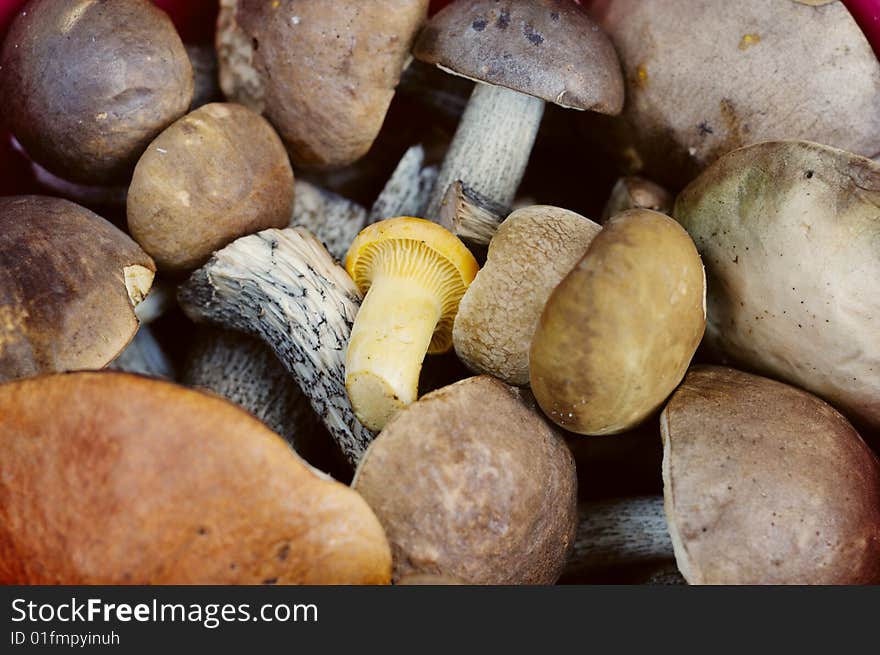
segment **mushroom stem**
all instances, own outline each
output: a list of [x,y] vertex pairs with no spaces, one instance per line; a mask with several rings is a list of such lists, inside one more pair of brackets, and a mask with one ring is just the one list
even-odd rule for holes
[[508,208],[495,202],[458,180],[450,185],[444,197],[440,212],[440,224],[452,232],[467,244],[474,246],[487,246],[506,216],[510,213]]
[[359,423],[352,410],[344,386],[344,355],[360,300],[360,294],[349,277],[316,238],[302,228],[288,228],[283,230],[272,229],[240,239],[218,252],[181,287],[179,298],[181,306],[192,320],[206,321],[255,336],[271,346],[279,360],[291,374],[350,462],[356,464],[374,436]]
[[148,326],[142,324],[131,342],[108,367],[109,369],[144,375],[151,377],[173,380],[176,378],[174,366]]
[[438,222],[444,197],[450,185],[459,180],[494,202],[504,206],[511,206],[525,171],[539,129],[545,106],[544,100],[496,86],[477,83],[445,158],[432,192],[425,216]]
[[367,219],[368,224],[399,216],[422,216],[438,174],[437,168],[433,166],[424,167],[425,152],[422,144],[409,147],[374,203]]
[[343,259],[348,248],[356,236],[367,222],[367,213],[364,207],[340,195],[330,192],[303,180],[297,180],[295,188],[295,195],[290,227],[303,227],[322,241],[331,255],[339,261]]
[[429,285],[431,280],[414,279],[410,276],[385,272],[376,276],[362,304],[350,338],[346,363],[346,386],[356,414],[362,423],[371,430],[379,431],[393,415],[416,400],[421,367],[442,312],[439,293]]
[[654,567],[658,564],[675,562],[672,542],[668,532],[662,495],[586,502],[579,505],[579,523],[574,546],[568,561],[564,575],[566,579],[586,582],[612,570],[633,569],[637,567]]

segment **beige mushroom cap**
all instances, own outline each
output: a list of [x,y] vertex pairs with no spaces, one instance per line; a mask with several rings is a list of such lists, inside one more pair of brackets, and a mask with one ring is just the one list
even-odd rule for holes
[[395,581],[416,573],[440,575],[472,584],[549,584],[557,581],[576,531],[576,478],[573,459],[563,439],[521,396],[521,392],[485,375],[461,381],[424,396],[394,417],[370,447],[359,466],[353,484],[379,518],[392,545]]
[[295,165],[322,169],[343,167],[365,155],[380,131],[415,37],[427,16],[428,0],[284,0],[276,3],[263,0],[222,0],[217,35],[221,86],[226,96],[266,115],[282,137]]
[[508,383],[523,386],[529,383],[529,348],[543,309],[552,291],[581,258],[600,229],[598,225],[576,213],[550,206],[532,206],[515,211],[502,223],[489,245],[487,260],[461,301],[453,330],[453,340],[457,354],[468,367],[478,373],[488,373]]
[[663,466],[667,519],[679,569],[691,584],[848,584],[880,582],[880,463],[844,417],[815,396],[785,384],[726,368],[694,366],[670,400],[661,417],[664,446]]
[[104,372],[48,376],[0,386],[0,450],[3,454],[3,492],[0,497],[0,584],[380,584],[390,582],[390,548],[378,522],[363,500],[349,488],[313,472],[279,437],[244,411],[219,398],[163,382],[125,374]]
[[612,218],[592,242],[583,258],[555,289],[545,307],[530,348],[530,382],[536,398],[544,412],[559,425],[575,433],[596,435],[620,433],[638,424],[659,408],[683,377],[703,335],[705,324],[705,276],[698,252],[687,233],[673,219],[651,210],[633,209]]
[[841,409],[853,419],[880,429],[880,208],[880,164],[849,153],[809,142],[765,142],[729,153],[708,169],[678,197],[674,215],[693,237],[709,272],[707,345],[729,360],[809,390]]
[[133,338],[139,326],[133,307],[141,302],[151,288],[155,270],[154,262],[130,237],[107,221],[86,209],[66,200],[40,196],[0,197],[0,382],[51,372],[101,368],[114,359]]
[[173,272],[189,271],[205,263],[211,255],[239,237],[273,227],[283,228],[289,224],[293,205],[294,179],[288,156],[280,139],[264,117],[242,106],[229,103],[212,103],[199,108],[174,123],[152,142],[137,164],[129,191],[127,203],[128,226],[135,240],[154,257],[161,270]]

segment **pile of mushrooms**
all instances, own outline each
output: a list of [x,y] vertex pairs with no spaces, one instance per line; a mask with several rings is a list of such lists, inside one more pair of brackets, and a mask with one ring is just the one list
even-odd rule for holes
[[25,0],[0,47],[0,97],[21,99],[1,117],[12,149],[34,176],[0,204],[0,584],[288,584],[541,585],[561,583],[734,584],[880,584],[880,86],[880,62],[842,2],[682,0],[452,0],[436,8],[426,0],[219,0],[211,16],[213,42],[196,42],[149,0],[68,3]]

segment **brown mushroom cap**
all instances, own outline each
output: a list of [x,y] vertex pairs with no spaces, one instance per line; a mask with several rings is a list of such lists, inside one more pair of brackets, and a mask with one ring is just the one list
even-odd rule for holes
[[0,584],[321,584],[388,583],[390,576],[390,551],[380,525],[363,500],[346,486],[314,474],[277,435],[229,402],[171,384],[125,374],[102,372],[50,376],[0,386],[0,450],[3,454],[3,479],[0,492]]
[[744,148],[725,155],[678,196],[674,215],[693,237],[709,273],[707,345],[729,360],[805,388],[832,403],[851,416],[876,428],[880,427],[880,231],[880,164],[850,153],[808,142],[769,142]]
[[615,184],[603,210],[600,224],[604,224],[615,215],[629,209],[638,208],[650,209],[666,214],[671,214],[674,203],[674,196],[663,187],[647,179],[635,176],[627,176],[619,179]]
[[457,0],[436,14],[422,32],[412,52],[418,59],[480,82],[503,87],[565,107],[609,114],[618,114],[623,106],[624,85],[616,52],[608,37],[586,13],[569,0]]
[[490,377],[482,376],[461,381],[426,395],[393,418],[369,448],[358,468],[353,485],[377,514],[392,545],[395,580],[422,573],[442,575],[473,584],[553,584],[562,569],[576,530],[576,478],[573,460],[564,440],[525,402],[518,391]]
[[515,211],[503,222],[490,243],[486,264],[479,272],[461,301],[453,330],[453,340],[457,354],[468,367],[477,372],[491,374],[511,384],[524,386],[529,383],[529,348],[543,309],[552,291],[581,258],[601,228],[595,223],[576,213],[550,206],[532,206]]
[[427,15],[428,0],[333,0],[283,0],[275,3],[262,0],[222,0],[217,37],[221,86],[228,97],[266,115],[281,135],[296,166],[316,168],[338,168],[354,162],[368,151],[381,127],[406,62],[413,39]]
[[699,255],[689,236],[673,219],[651,210],[633,209],[612,218],[592,242],[586,254],[550,296],[534,336],[530,354],[530,380],[535,397],[546,414],[559,425],[575,433],[599,435],[619,433],[637,425],[659,407],[680,382],[700,342],[705,326],[705,277]]
[[129,230],[140,245],[153,256],[162,270],[189,271],[205,263],[212,253],[240,237],[272,227],[286,227],[290,221],[294,191],[294,177],[284,146],[268,122],[258,114],[242,106],[229,103],[213,103],[202,107],[175,122],[151,144],[138,163],[128,194],[127,209]]
[[690,584],[848,584],[880,582],[880,463],[845,418],[815,396],[775,381],[726,368],[694,366],[670,400],[661,417],[664,443],[664,477],[667,518],[679,568]]
[[155,269],[153,261],[127,235],[91,211],[65,200],[38,196],[0,197],[0,381],[65,370],[101,368],[115,358],[131,340],[139,326],[133,307],[145,297],[151,287]]
[[4,104],[4,118],[13,133],[36,161],[65,179],[88,184],[124,183],[147,145],[164,128],[186,112],[193,95],[193,71],[182,42],[168,16],[147,0],[31,0],[11,25],[0,55],[0,97],[16,100]]
[[619,54],[625,72],[627,101],[621,117],[598,126],[591,117],[586,119],[589,132],[609,141],[629,173],[643,172],[676,191],[721,155],[747,144],[776,139],[808,139],[868,156],[880,155],[880,64],[865,36],[842,1],[762,0],[616,0],[602,3],[606,9],[597,12],[597,20],[609,34]]

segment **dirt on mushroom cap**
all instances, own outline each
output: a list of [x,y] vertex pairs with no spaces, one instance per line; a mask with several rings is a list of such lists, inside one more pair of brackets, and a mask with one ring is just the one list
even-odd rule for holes
[[573,459],[562,438],[521,398],[521,392],[486,375],[461,381],[425,396],[392,419],[366,453],[352,485],[365,498],[380,519],[392,545],[395,580],[419,573],[442,575],[473,584],[550,584],[556,581],[573,540],[576,527],[576,478]]
[[7,493],[0,495],[0,584],[384,584],[390,579],[390,552],[382,528],[362,499],[343,485],[313,474],[280,438],[247,413],[218,398],[154,380],[116,373],[79,373],[33,379],[0,387],[0,438]]
[[880,582],[880,463],[845,418],[815,396],[784,384],[731,369],[694,366],[670,400],[662,416],[666,512],[680,569],[690,583],[715,584],[855,584]]
[[101,368],[116,357],[131,340],[139,326],[132,307],[149,291],[155,269],[153,261],[129,236],[91,211],[65,200],[40,196],[14,196],[0,199],[0,381],[65,370]]

